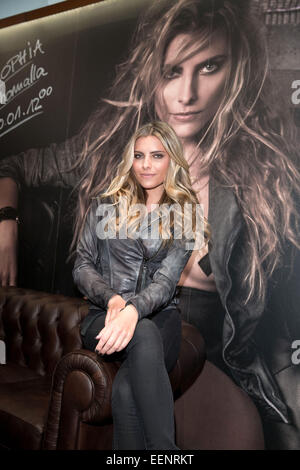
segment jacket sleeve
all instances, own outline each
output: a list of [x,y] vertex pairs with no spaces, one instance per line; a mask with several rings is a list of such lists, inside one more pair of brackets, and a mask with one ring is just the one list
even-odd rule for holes
[[68,188],[73,188],[80,179],[81,171],[77,169],[70,169],[74,164],[83,147],[82,136],[79,134],[61,143],[51,143],[48,147],[40,149],[30,149],[17,155],[14,155],[3,158],[0,162],[0,178],[5,177],[11,177],[16,183],[20,191],[22,186],[29,187],[38,187],[44,185],[49,185],[57,187]]
[[96,230],[97,221],[96,214],[97,204],[93,203],[87,216],[83,231],[77,246],[77,254],[73,270],[73,279],[79,290],[94,304],[104,309],[107,309],[107,304],[110,298],[117,293],[111,288],[96,269],[98,256],[99,257]]
[[[139,293],[127,300],[126,305],[133,304],[137,310],[139,319],[141,319],[149,315],[153,312],[167,306],[173,298],[177,284],[180,278],[182,272],[193,251],[191,247],[194,243],[190,241],[175,239],[168,251],[167,255],[163,260],[160,266],[153,275],[153,279],[151,283]],[[188,250],[186,243],[189,243]]]

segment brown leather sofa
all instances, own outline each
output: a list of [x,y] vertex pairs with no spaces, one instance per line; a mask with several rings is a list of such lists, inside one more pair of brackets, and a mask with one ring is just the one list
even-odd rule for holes
[[[110,401],[112,382],[120,363],[101,359],[93,352],[83,349],[79,332],[79,326],[87,311],[87,305],[84,300],[19,288],[9,287],[0,289],[0,340],[4,341],[6,346],[6,364],[0,365],[0,448],[8,449],[112,449],[112,423]],[[170,376],[175,397],[180,396],[195,380],[201,371],[205,360],[204,343],[199,331],[185,323],[182,330],[183,334],[180,356]]]

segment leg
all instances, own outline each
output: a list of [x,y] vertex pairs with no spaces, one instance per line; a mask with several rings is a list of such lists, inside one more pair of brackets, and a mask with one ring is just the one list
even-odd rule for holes
[[223,326],[225,311],[223,307],[219,296],[217,292],[204,291],[196,288],[182,286],[178,286],[177,290],[178,308],[180,312],[182,320],[186,321],[196,327],[201,333],[204,339],[206,349],[207,359],[223,371],[230,377],[232,377],[230,371],[224,361],[222,354],[222,342]]
[[[138,323],[133,338],[123,351],[110,356],[111,361],[118,353],[120,361],[120,355],[126,354],[126,358],[115,378],[113,385],[112,403],[114,426],[114,447],[120,449],[178,449],[174,442],[174,406],[172,389],[169,380],[168,373],[175,365],[179,352],[181,336],[181,323],[179,313],[175,310],[167,310],[153,316],[152,320],[144,319]],[[90,326],[83,339],[85,346],[93,350],[98,342],[94,338],[104,326],[105,315],[97,318]]]
[[[143,435],[143,428],[137,412],[131,389],[131,385],[129,380],[128,365],[125,360],[120,367],[113,382],[112,389],[112,411],[114,431],[113,432],[113,446],[114,450],[132,450],[145,449],[146,445]],[[97,317],[91,322],[82,337],[83,343],[86,348],[93,351],[99,341],[94,338],[104,326],[105,322],[105,313]],[[126,357],[125,350],[108,356],[103,356],[102,360],[107,361],[111,361],[115,360],[122,361]]]
[[125,360],[122,364],[117,373],[113,382],[112,391],[112,410],[114,431],[113,436],[114,441],[113,450],[139,450],[146,449],[146,445],[144,437],[143,427],[138,413],[136,407],[129,378],[129,373],[127,361]]
[[134,336],[126,348],[129,377],[132,392],[143,427],[147,449],[178,449],[175,444],[174,413],[174,403],[172,390],[167,371],[174,366],[179,353],[181,334],[181,321],[176,309],[157,313],[152,319],[142,319],[137,325]]
[[[93,320],[92,316],[87,322],[87,316],[81,326],[81,335],[82,341],[85,348],[94,351],[97,345],[98,341],[96,337],[100,331],[104,328],[105,324],[105,318],[106,314],[105,310],[101,315],[99,309],[99,313]],[[82,326],[86,323],[88,325],[82,329]],[[84,329],[84,334],[82,334],[83,329]],[[88,317],[91,316],[89,312]]]

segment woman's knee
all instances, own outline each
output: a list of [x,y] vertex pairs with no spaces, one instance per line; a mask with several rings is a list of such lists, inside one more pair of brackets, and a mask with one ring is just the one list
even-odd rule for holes
[[147,319],[142,319],[137,325],[134,335],[132,339],[129,343],[126,348],[127,353],[130,358],[129,360],[135,358],[136,367],[138,361],[142,366],[148,363],[154,363],[164,359],[164,351],[162,338],[160,332],[158,328],[151,320]]
[[98,341],[98,340],[95,339],[96,333],[93,331],[89,331],[89,330],[84,334],[86,335],[81,336],[82,342],[84,348],[89,350],[94,351],[97,345]]
[[155,323],[151,320],[147,318],[144,318],[137,323],[134,335],[135,338],[140,339],[144,341],[150,340],[155,341],[161,341],[161,337],[159,329]]
[[105,323],[105,315],[100,315],[95,317],[93,321],[89,321],[87,327],[85,325],[84,330],[85,330],[84,334],[81,334],[81,337],[84,348],[94,351],[97,345],[99,340],[95,338],[104,327]]

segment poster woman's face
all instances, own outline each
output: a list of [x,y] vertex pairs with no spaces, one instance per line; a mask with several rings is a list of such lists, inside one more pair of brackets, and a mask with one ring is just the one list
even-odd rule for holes
[[153,189],[161,185],[165,180],[170,161],[170,157],[163,146],[160,140],[154,136],[139,137],[135,143],[134,154],[134,158],[132,167],[135,177],[142,187],[147,190]]
[[219,32],[212,35],[210,44],[183,62],[169,69],[168,65],[175,62],[182,42],[193,37],[189,34],[180,34],[171,41],[166,51],[164,67],[164,85],[157,91],[155,101],[156,111],[160,119],[168,122],[183,141],[193,140],[195,136],[215,114],[219,106],[229,68],[229,60],[227,48],[227,42],[224,35]]

